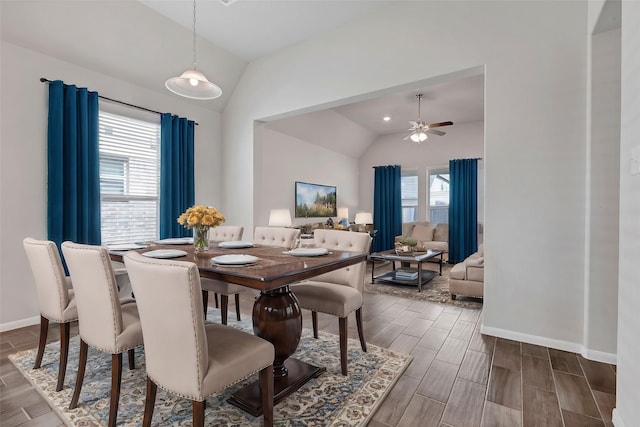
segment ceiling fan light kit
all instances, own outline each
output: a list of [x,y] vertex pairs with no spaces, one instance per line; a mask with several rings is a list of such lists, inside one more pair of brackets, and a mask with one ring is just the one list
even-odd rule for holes
[[204,74],[197,70],[196,49],[196,1],[193,1],[193,68],[185,71],[178,77],[169,78],[165,83],[167,89],[176,94],[187,98],[203,100],[214,99],[220,97],[222,93],[221,88],[207,79]]
[[428,137],[426,133],[421,131],[416,130],[416,131],[411,134],[410,137],[411,140],[418,143],[425,141]]
[[412,127],[408,130],[413,131],[403,139],[405,140],[410,139],[419,144],[428,139],[427,133],[429,133],[440,136],[447,134],[443,131],[432,129],[436,127],[447,126],[453,125],[453,122],[449,121],[436,123],[428,124],[420,118],[420,111],[421,101],[423,94],[422,93],[415,95],[418,100],[418,121],[409,121]]

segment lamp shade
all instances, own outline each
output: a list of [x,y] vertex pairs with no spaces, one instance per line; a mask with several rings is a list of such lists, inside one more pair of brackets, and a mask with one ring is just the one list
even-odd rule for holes
[[337,215],[338,219],[346,219],[348,222],[349,216],[349,211],[347,207],[341,207],[337,209]]
[[188,98],[204,100],[217,98],[221,96],[222,90],[218,86],[211,82],[200,72],[194,69],[189,69],[184,72],[178,77],[174,77],[169,79],[165,82],[165,86],[172,92]]
[[413,133],[412,133],[410,137],[412,141],[420,143],[421,142],[425,141],[428,137],[426,133],[421,130],[417,130]]
[[355,219],[355,223],[358,224],[373,224],[373,218],[371,213],[367,212],[358,212],[360,213],[356,213]]
[[270,213],[268,225],[270,226],[283,227],[288,227],[292,225],[291,215],[289,209],[271,209]]

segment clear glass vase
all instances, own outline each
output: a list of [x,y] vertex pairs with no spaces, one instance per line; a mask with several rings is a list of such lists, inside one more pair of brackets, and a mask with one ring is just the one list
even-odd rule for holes
[[209,246],[209,228],[211,227],[205,226],[193,226],[193,238],[194,250],[196,253],[208,250]]

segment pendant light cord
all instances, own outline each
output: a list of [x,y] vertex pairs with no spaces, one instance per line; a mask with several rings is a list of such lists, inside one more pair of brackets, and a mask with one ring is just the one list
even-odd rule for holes
[[196,0],[194,0],[193,3],[193,69],[195,70],[197,69],[196,52]]

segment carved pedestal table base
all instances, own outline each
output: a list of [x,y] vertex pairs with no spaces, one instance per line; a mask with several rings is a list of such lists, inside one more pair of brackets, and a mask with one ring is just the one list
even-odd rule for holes
[[[274,406],[295,391],[312,378],[316,377],[325,372],[326,368],[312,365],[290,357],[295,351],[299,343],[302,330],[302,319],[301,312],[297,299],[291,292],[288,285],[275,290],[263,292],[256,300],[253,310],[253,316],[254,334],[271,342],[275,347],[274,369]],[[255,381],[234,393],[228,402],[255,416],[262,415],[262,409],[259,382]]]

